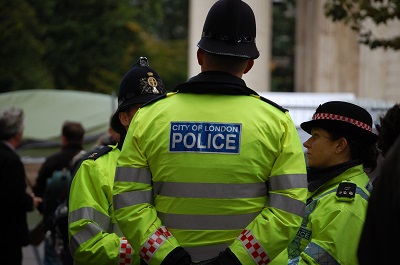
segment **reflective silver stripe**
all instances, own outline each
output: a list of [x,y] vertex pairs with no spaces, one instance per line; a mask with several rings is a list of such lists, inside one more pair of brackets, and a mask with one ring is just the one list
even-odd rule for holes
[[113,198],[114,206],[114,210],[117,210],[125,207],[139,204],[146,203],[152,204],[153,202],[153,195],[151,190],[145,190],[141,191],[133,191],[114,195]]
[[267,195],[267,190],[265,182],[259,183],[233,184],[219,183],[189,183],[167,182],[154,182],[153,187],[155,194],[172,197],[197,198],[253,198],[265,196]]
[[123,234],[119,227],[117,223],[113,223],[112,226],[112,232],[119,236],[119,237],[123,237]]
[[312,242],[305,248],[304,252],[311,257],[317,262],[320,264],[333,265],[339,265],[340,263],[333,258],[327,251],[318,245],[313,242]]
[[250,223],[251,223],[260,212],[246,214],[234,215],[198,215],[176,214],[170,214],[162,213],[158,212],[158,216],[162,221],[165,226],[176,229],[197,230],[223,230],[242,229],[246,227]]
[[90,239],[97,234],[103,230],[98,226],[93,223],[88,223],[84,228],[77,233],[72,236],[70,240],[70,245],[71,253],[75,253],[75,252],[80,245]]
[[268,206],[278,208],[287,212],[295,214],[301,217],[303,217],[305,212],[305,203],[287,196],[281,195],[283,194],[278,194],[270,193],[270,205]]
[[238,237],[238,239],[242,244],[245,249],[253,260],[255,264],[262,265],[270,264],[271,260],[266,251],[261,245],[258,241],[256,237],[254,236],[250,230],[245,229],[242,232]]
[[111,218],[107,215],[98,211],[91,207],[84,207],[79,209],[78,209],[71,212],[69,216],[69,223],[72,223],[84,219],[96,222],[103,230],[107,231],[111,231],[110,226],[111,228]]
[[211,258],[216,257],[218,256],[220,252],[224,251],[230,244],[218,244],[214,245],[202,246],[195,247],[191,247],[185,246],[184,248],[191,256],[193,261],[195,262],[204,261]]
[[121,167],[120,167],[116,167],[115,177],[115,181],[130,182],[137,182],[147,184],[151,184],[151,173],[148,169],[144,168]]
[[300,188],[307,188],[307,178],[306,174],[292,174],[290,175],[283,175],[270,177],[268,184],[269,184],[268,187],[269,191],[283,190],[287,189]]

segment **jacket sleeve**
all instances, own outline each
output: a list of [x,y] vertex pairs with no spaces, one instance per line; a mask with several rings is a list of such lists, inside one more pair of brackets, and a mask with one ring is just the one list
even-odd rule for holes
[[266,206],[258,216],[247,226],[230,247],[231,251],[235,254],[242,264],[266,264],[278,257],[281,259],[280,253],[285,252],[287,247],[295,236],[300,226],[305,210],[305,204],[307,193],[306,166],[304,154],[300,139],[296,129],[288,113],[286,113],[287,117],[286,122],[282,122],[281,129],[284,133],[281,139],[281,151],[272,168],[268,183],[268,197]]
[[[347,202],[342,202],[344,203],[329,206],[325,204],[319,207],[324,207],[324,211],[312,218],[311,240],[300,254],[288,263],[291,265],[297,264],[301,265],[316,264],[358,264],[357,255],[358,240],[354,240],[360,238],[364,220],[357,215],[354,210],[346,206]],[[366,207],[365,203],[356,206],[360,209]],[[335,202],[335,197],[330,200]]]
[[[119,226],[123,233],[131,243],[135,252],[139,253],[143,261],[149,264],[161,265],[168,255],[176,249],[181,249],[177,240],[166,228],[158,217],[157,212],[153,204],[151,173],[148,167],[145,157],[138,147],[137,142],[133,137],[134,127],[130,126],[121,153],[117,161],[117,166],[115,174],[114,189],[114,202],[115,216]],[[135,160],[135,164],[131,163]]]
[[16,156],[8,160],[7,163],[8,169],[7,173],[10,177],[6,180],[8,185],[7,187],[9,194],[18,195],[13,198],[15,204],[14,207],[21,210],[21,212],[28,212],[33,210],[33,199],[31,195],[26,192],[27,187],[26,180],[26,176],[24,166],[21,160]]
[[[112,196],[113,176],[114,176],[115,164],[110,161],[101,161],[85,160],[82,164],[74,177],[71,187],[69,202],[69,233],[71,253],[76,264],[140,264],[139,257],[133,253],[129,242],[123,237],[115,223],[113,215]],[[110,163],[114,166],[109,168],[102,165]]]

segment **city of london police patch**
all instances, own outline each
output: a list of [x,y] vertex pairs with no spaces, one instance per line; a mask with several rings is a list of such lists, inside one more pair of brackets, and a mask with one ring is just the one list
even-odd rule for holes
[[170,131],[170,139],[169,152],[176,152],[214,153],[225,154],[240,154],[240,142],[242,131],[241,124],[222,123],[212,122],[171,122]]

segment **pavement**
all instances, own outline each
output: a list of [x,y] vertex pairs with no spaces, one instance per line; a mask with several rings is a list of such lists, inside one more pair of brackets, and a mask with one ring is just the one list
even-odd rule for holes
[[23,260],[22,265],[43,265],[44,247],[44,241],[38,246],[29,245],[24,247],[23,248]]

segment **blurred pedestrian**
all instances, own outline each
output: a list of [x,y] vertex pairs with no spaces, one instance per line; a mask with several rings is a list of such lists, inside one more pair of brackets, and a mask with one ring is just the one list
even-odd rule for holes
[[91,154],[98,151],[99,150],[106,146],[119,144],[120,138],[120,134],[115,131],[112,127],[111,122],[112,122],[112,118],[111,116],[109,126],[106,132],[99,137],[96,141],[94,147],[89,150],[82,150],[76,154],[73,158],[71,162],[71,172],[72,176],[74,176],[79,168],[83,160],[87,158],[87,154]]
[[113,145],[117,144],[120,140],[120,135],[113,129],[111,124],[112,120],[112,116],[110,119],[110,123],[106,133],[105,133],[102,135],[97,139],[95,148],[99,146]]
[[312,136],[303,144],[306,149],[307,163],[308,195],[305,216],[296,237],[290,245],[288,251],[290,260],[288,264],[328,264],[357,265],[357,251],[358,241],[363,227],[370,191],[369,177],[364,171],[364,167],[374,169],[376,165],[377,152],[376,147],[377,135],[372,132],[372,117],[366,110],[361,107],[351,103],[340,101],[331,101],[320,105],[315,111],[312,120],[301,123],[301,128]]
[[42,200],[33,194],[27,194],[26,189],[27,189],[25,169],[23,164],[19,156],[16,152],[16,148],[21,144],[24,128],[24,114],[22,109],[10,107],[5,109],[0,112],[0,185],[1,189],[0,196],[0,200],[2,203],[2,210],[3,214],[0,223],[0,227],[2,228],[0,244],[0,264],[15,265],[21,265],[23,256],[22,251],[22,247],[29,244],[29,237],[27,219],[27,212],[33,210]]
[[383,162],[385,156],[388,151],[393,145],[395,141],[400,134],[400,104],[396,103],[390,108],[386,112],[384,116],[379,118],[379,123],[375,125],[378,132],[377,146],[380,154],[378,158],[378,164],[377,168],[373,171],[369,173],[371,179],[371,183],[375,184],[375,180],[379,177],[380,171],[380,166]]
[[[61,150],[47,157],[39,170],[33,190],[36,195],[44,198],[48,179],[51,178],[55,171],[60,171],[64,169],[70,169],[71,162],[74,156],[83,150],[84,129],[81,123],[73,121],[65,121],[62,126],[61,131]],[[72,259],[69,254],[69,249],[66,253],[69,255],[65,255],[65,263],[55,251],[55,246],[54,237],[48,234],[45,239],[44,265],[49,265],[72,264]],[[43,207],[39,207],[40,212],[43,214],[43,219],[45,232],[53,229],[52,214],[57,206],[57,204],[52,203],[54,209],[47,209],[45,215]]]
[[130,245],[115,222],[112,195],[116,163],[132,118],[141,105],[166,93],[163,83],[157,72],[149,66],[147,58],[141,57],[133,67],[124,77],[119,88],[118,99],[119,105],[111,120],[111,126],[121,139],[116,145],[99,147],[87,153],[74,178],[71,186],[69,208],[70,215],[69,224],[70,245],[75,264],[89,265],[106,264],[140,264],[139,254],[133,252]]
[[268,264],[285,249],[294,237],[300,225],[304,211],[306,195],[306,166],[300,139],[290,115],[286,109],[260,96],[246,85],[242,77],[254,66],[254,60],[260,56],[255,43],[256,31],[255,16],[250,6],[241,0],[219,0],[211,7],[206,18],[197,51],[197,59],[202,72],[176,87],[166,97],[149,103],[139,109],[132,120],[117,163],[114,185],[114,202],[115,216],[119,227],[133,247],[134,251],[140,254],[143,264],[180,265],[206,261],[210,264]]
[[400,184],[400,104],[396,104],[388,110],[384,116],[380,118],[380,123],[377,127],[379,133],[377,145],[381,152],[383,157],[382,165],[373,184],[373,188],[368,206],[366,218],[362,234],[359,241],[358,253],[358,257],[360,265],[378,264],[390,264],[397,263],[397,259],[395,254],[397,245],[393,243],[393,239],[400,235],[400,230],[397,223],[400,219],[400,195],[399,197]]
[[377,144],[379,149],[382,153],[384,157],[389,150],[394,144],[396,140],[400,134],[400,104],[396,102],[392,107],[388,109],[384,116],[379,118],[381,122],[376,126],[378,131],[378,139]]

